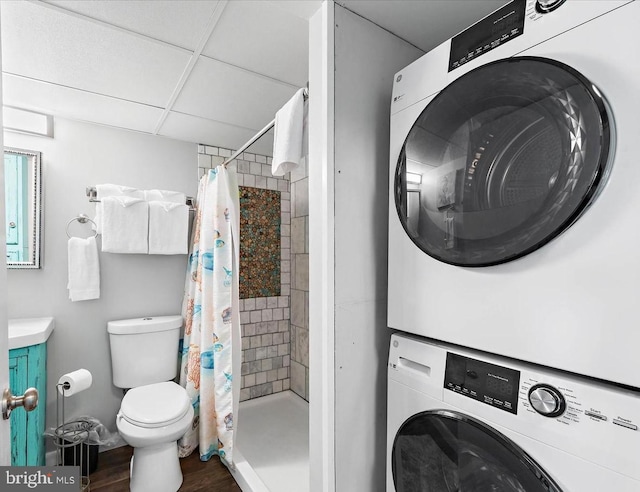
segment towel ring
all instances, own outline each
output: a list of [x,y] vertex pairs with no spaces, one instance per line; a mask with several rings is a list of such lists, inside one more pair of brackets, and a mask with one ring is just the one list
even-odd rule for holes
[[[79,214],[78,216],[70,220],[67,224],[66,229],[66,233],[69,239],[70,238],[72,237],[69,232],[69,226],[75,221],[77,221],[82,224],[89,222],[97,229],[97,227],[96,223],[85,214]],[[94,231],[94,235],[90,237],[97,237],[98,234],[97,231]]]

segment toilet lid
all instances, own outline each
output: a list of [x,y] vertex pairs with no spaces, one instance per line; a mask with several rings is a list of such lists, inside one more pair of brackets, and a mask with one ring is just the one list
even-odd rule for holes
[[133,388],[126,393],[122,401],[120,412],[125,419],[132,424],[142,427],[159,427],[172,424],[180,419],[186,414],[191,403],[189,398],[184,388],[173,382],[162,382]]

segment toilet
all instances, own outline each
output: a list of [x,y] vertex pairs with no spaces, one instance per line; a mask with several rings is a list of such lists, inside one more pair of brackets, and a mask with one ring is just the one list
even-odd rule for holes
[[175,492],[179,489],[183,479],[178,456],[177,442],[191,426],[194,415],[193,407],[185,389],[172,381],[178,373],[178,351],[180,332],[184,319],[178,315],[121,320],[108,322],[107,327],[110,341],[113,385],[127,390],[116,418],[116,423],[119,434],[134,450],[130,468],[130,491],[135,492]]

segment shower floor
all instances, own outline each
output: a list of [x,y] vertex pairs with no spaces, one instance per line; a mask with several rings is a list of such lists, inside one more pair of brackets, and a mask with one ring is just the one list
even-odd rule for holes
[[263,491],[278,492],[309,492],[309,430],[308,403],[291,391],[286,391],[243,402],[240,405],[238,420],[238,432],[235,451],[245,461],[240,463],[235,458],[237,469],[233,474],[244,492],[259,492]]

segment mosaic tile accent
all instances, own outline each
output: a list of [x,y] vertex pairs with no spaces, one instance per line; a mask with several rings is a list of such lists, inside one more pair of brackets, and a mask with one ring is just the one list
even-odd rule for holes
[[281,247],[280,221],[281,215],[280,192],[271,190],[240,186],[240,298],[279,296],[281,292]]

